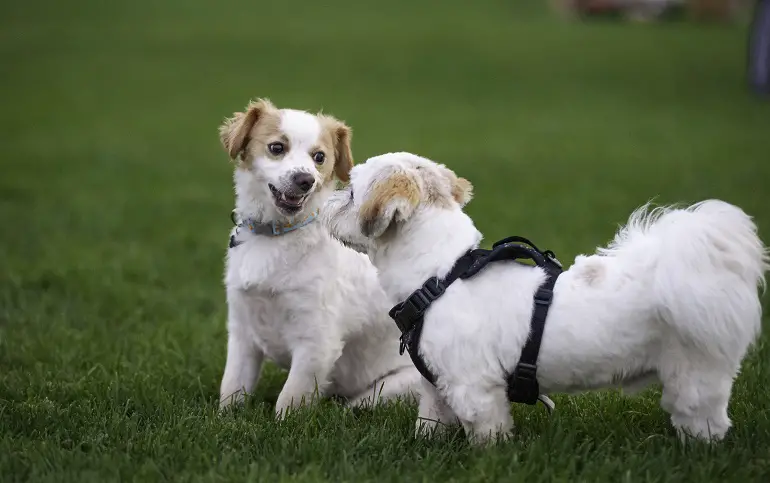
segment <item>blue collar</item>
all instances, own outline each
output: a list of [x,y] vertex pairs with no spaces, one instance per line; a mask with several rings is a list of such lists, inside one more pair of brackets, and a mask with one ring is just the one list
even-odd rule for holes
[[252,218],[248,218],[238,221],[236,211],[231,212],[231,219],[236,226],[236,231],[230,238],[230,249],[242,243],[235,240],[235,236],[243,229],[246,229],[254,235],[273,236],[279,236],[304,227],[315,221],[319,213],[318,209],[301,220],[292,222],[284,222],[272,221],[267,223],[259,222]]

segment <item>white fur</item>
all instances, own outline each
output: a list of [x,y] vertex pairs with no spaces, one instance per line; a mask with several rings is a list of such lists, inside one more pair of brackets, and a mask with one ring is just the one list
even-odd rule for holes
[[[290,408],[310,400],[315,394],[343,396],[356,405],[410,395],[419,383],[420,376],[407,357],[398,354],[398,330],[387,315],[389,304],[372,265],[367,258],[332,239],[323,224],[316,222],[282,236],[270,237],[242,231],[237,234],[240,245],[228,251],[225,280],[228,306],[228,355],[221,387],[221,407],[239,401],[256,386],[264,359],[269,358],[290,373],[277,401],[276,414],[280,417]],[[314,173],[316,183],[303,208],[294,218],[301,219],[322,205],[331,191],[330,183],[324,183],[309,154],[317,143],[321,128],[316,117],[302,111],[281,110],[281,131],[289,140],[291,150],[280,162],[261,155],[235,170],[236,210],[241,218],[253,218],[264,222],[288,220],[276,207],[267,184],[271,183],[283,190],[293,172],[302,171]]]
[[[732,424],[726,413],[732,385],[742,360],[760,330],[761,308],[757,288],[763,285],[769,259],[751,218],[735,205],[711,199],[683,209],[671,207],[649,210],[647,205],[634,212],[608,248],[599,248],[596,255],[577,257],[573,266],[559,277],[546,323],[538,364],[538,379],[542,393],[573,392],[617,386],[636,390],[658,380],[663,385],[662,407],[671,414],[671,421],[681,435],[721,439]],[[438,376],[436,388],[424,382],[421,394],[419,428],[459,419],[470,436],[482,442],[513,429],[505,387],[505,373],[515,367],[528,334],[534,293],[544,279],[543,270],[508,262],[493,263],[475,278],[454,282],[427,313],[419,349],[431,371]],[[334,236],[367,249],[392,303],[402,300],[431,276],[444,277],[460,254],[480,243],[481,235],[456,201],[439,206],[424,199],[379,237],[366,239],[361,232],[360,208],[378,182],[396,173],[413,175],[424,194],[425,187],[451,183],[431,161],[405,152],[378,156],[352,169],[351,182],[355,200],[350,201],[350,189],[333,194],[325,216]]]
[[321,207],[331,191],[330,186],[324,184],[321,173],[317,170],[309,153],[317,143],[321,132],[321,127],[316,116],[306,112],[282,108],[280,129],[292,143],[289,152],[278,162],[266,156],[258,156],[252,162],[252,169],[236,169],[234,175],[236,198],[236,212],[245,218],[250,217],[262,220],[288,220],[272,202],[268,182],[284,191],[290,182],[289,177],[296,172],[307,172],[315,175],[314,196],[309,197],[302,212],[294,216],[301,218]]

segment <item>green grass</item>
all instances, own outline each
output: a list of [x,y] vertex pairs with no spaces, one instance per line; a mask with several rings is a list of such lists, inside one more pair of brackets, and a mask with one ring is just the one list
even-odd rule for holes
[[0,12],[0,481],[231,481],[235,480],[420,481],[759,481],[770,476],[770,341],[766,335],[744,363],[729,410],[736,426],[719,446],[680,445],[659,405],[657,388],[627,400],[614,391],[557,398],[558,412],[549,419],[540,407],[515,407],[516,438],[490,450],[469,447],[459,436],[431,442],[412,438],[414,408],[397,406],[352,414],[329,402],[278,425],[271,411],[285,375],[269,366],[257,393],[244,409],[221,416],[215,411],[226,343],[222,266],[232,200],[229,165],[215,134],[221,120],[255,96],[267,96],[279,105],[332,112],[354,126],[354,152],[358,160],[387,151],[408,150],[440,160],[475,182],[477,197],[467,208],[489,241],[514,233],[530,237],[567,260],[608,240],[633,208],[653,197],[665,203],[720,197],[754,214],[765,239],[770,240],[770,106],[750,96],[744,87],[745,28],[676,24],[640,26],[611,23],[569,24],[553,20],[538,7],[513,7],[518,2],[445,0],[336,3],[333,7],[316,2],[88,1],[2,2]]

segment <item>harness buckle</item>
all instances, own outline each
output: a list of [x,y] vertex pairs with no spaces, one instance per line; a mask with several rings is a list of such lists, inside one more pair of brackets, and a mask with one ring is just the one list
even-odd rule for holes
[[534,301],[536,305],[541,305],[548,306],[551,304],[553,297],[553,290],[547,289],[540,287],[536,292],[534,296]]
[[394,320],[403,334],[405,334],[411,330],[415,322],[424,316],[425,312],[430,305],[444,293],[445,289],[444,285],[439,281],[437,277],[431,277],[420,288],[416,290],[402,303],[395,307],[389,314]]
[[423,289],[425,293],[427,293],[430,299],[430,303],[434,301],[444,294],[445,290],[444,286],[438,278],[434,276],[428,279],[423,285]]
[[510,401],[532,405],[536,404],[539,396],[539,385],[537,381],[537,367],[531,364],[519,362],[508,384],[508,396]]
[[402,333],[399,339],[400,344],[399,345],[399,356],[403,355],[404,352],[408,345],[410,337],[411,337],[411,331],[407,332],[402,332]]

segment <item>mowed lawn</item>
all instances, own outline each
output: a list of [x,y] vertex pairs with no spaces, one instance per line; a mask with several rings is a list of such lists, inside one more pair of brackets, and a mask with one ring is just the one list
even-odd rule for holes
[[225,360],[226,311],[221,280],[232,199],[231,168],[215,132],[221,120],[255,96],[269,96],[277,105],[330,112],[353,125],[356,160],[389,151],[409,150],[445,163],[476,184],[476,199],[467,207],[489,242],[516,233],[554,250],[566,262],[608,240],[633,209],[651,198],[668,203],[716,197],[736,203],[755,217],[764,238],[770,242],[770,105],[749,95],[743,85],[746,29],[739,26],[582,24],[559,22],[539,7],[515,7],[518,2],[450,0],[324,3],[175,0],[2,2],[0,11],[0,481],[400,481],[766,481],[770,473],[770,333],[766,334],[744,363],[729,409],[735,426],[721,445],[680,444],[658,404],[658,387],[630,399],[615,391],[573,396],[556,395],[557,412],[549,418],[541,407],[514,406],[516,433],[512,441],[487,449],[470,447],[459,435],[432,441],[413,438],[414,407],[396,406],[352,413],[329,401],[278,424],[271,413],[285,374],[268,366],[256,394],[243,409],[222,416],[217,413],[218,387]]

